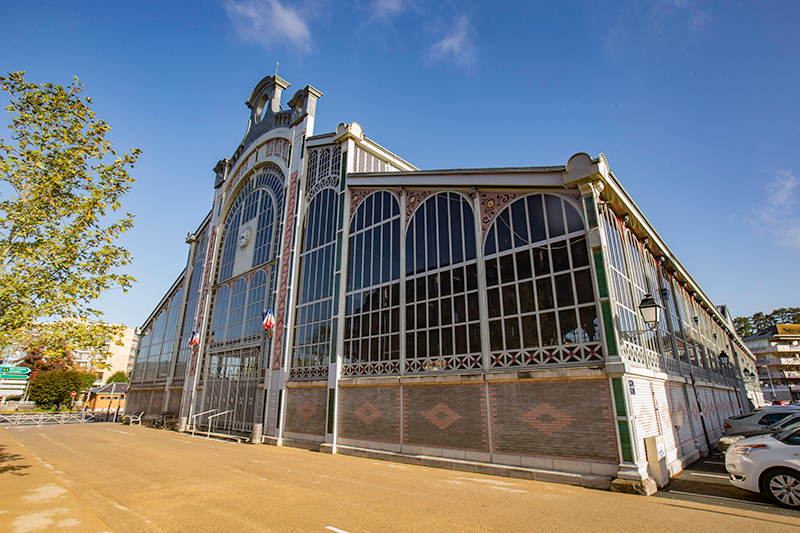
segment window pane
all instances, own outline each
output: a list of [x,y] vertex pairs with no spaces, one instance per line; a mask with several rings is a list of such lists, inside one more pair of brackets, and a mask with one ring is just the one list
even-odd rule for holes
[[467,354],[467,335],[466,326],[457,326],[455,329],[455,354]]
[[441,354],[441,350],[439,336],[439,329],[431,330],[428,333],[429,346],[428,357],[437,357]]
[[538,332],[537,328],[536,315],[522,316],[522,325],[524,345],[525,348],[531,348],[539,346]]
[[596,310],[594,306],[580,308],[580,320],[583,337],[584,342],[595,342],[600,340]]
[[458,294],[464,292],[465,285],[464,272],[463,266],[452,270],[453,288],[453,293]]
[[514,255],[506,255],[499,258],[500,271],[500,275],[502,283],[507,283],[515,281],[514,266]]
[[421,329],[427,327],[426,311],[427,305],[424,303],[418,303],[417,306],[417,329]]
[[471,264],[466,267],[467,291],[477,290],[478,286],[477,267],[475,264]]
[[512,244],[511,236],[509,210],[507,208],[498,216],[495,223],[495,227],[497,228],[498,246],[498,251],[502,252],[511,248]]
[[525,202],[521,200],[517,200],[510,206],[511,213],[514,247],[518,247],[528,244],[528,226],[525,213]]
[[548,277],[536,281],[537,288],[538,308],[539,310],[550,309],[554,307],[551,279]]
[[575,311],[572,309],[559,311],[559,318],[562,335],[562,342],[566,344],[572,344],[580,342],[581,339],[577,324]]
[[550,239],[564,234],[565,232],[562,210],[561,206],[562,202],[561,198],[550,195],[545,195],[545,201],[547,213],[547,220]]
[[569,233],[570,232],[580,231],[584,229],[583,223],[581,218],[577,210],[571,205],[567,202],[564,203],[566,214]]
[[464,257],[462,239],[463,239],[462,230],[461,203],[460,199],[450,198],[450,227],[452,243],[452,260],[453,264],[457,264],[463,261]]
[[558,306],[561,307],[574,305],[574,301],[571,278],[570,274],[564,274],[555,277],[556,291]]
[[443,298],[441,301],[441,323],[443,326],[452,324],[452,318],[451,298]]
[[534,270],[536,276],[550,273],[549,251],[546,246],[533,248]]
[[406,329],[411,330],[415,329],[414,314],[414,305],[408,305],[406,308]]
[[512,284],[513,285],[507,285],[502,287],[503,307],[503,314],[506,315],[518,314],[517,303],[516,286]]
[[453,298],[454,306],[454,314],[455,312],[454,321],[456,323],[462,323],[467,321],[466,313],[466,306],[465,299],[464,295],[458,295]]
[[529,220],[530,238],[532,244],[546,239],[546,236],[544,220],[544,214],[542,204],[542,196],[537,194],[530,196],[527,199]]
[[439,326],[439,305],[438,301],[434,300],[428,303],[428,327]]
[[482,350],[480,338],[480,329],[478,324],[473,324],[468,327],[469,339],[470,353],[480,353]]
[[528,281],[529,282],[523,282],[519,284],[519,301],[521,313],[527,313],[534,312],[536,309],[532,282]]
[[500,320],[489,321],[489,328],[491,348],[492,351],[503,351],[503,344],[502,321]]
[[498,289],[492,289],[487,292],[487,302],[489,314],[490,317],[497,317],[501,315],[500,306],[500,300],[499,293]]
[[485,262],[486,274],[486,284],[490,287],[498,284],[497,259],[490,259]]
[[572,264],[573,268],[578,268],[589,265],[589,260],[585,237],[581,235],[581,237],[570,239],[570,244],[572,255]]
[[587,303],[594,301],[591,276],[590,270],[586,269],[575,272],[575,280],[578,303]]
[[532,277],[532,271],[529,251],[527,250],[516,253],[517,279],[523,280]]
[[449,233],[450,223],[449,225],[448,206],[449,203],[446,195],[440,195],[437,199],[439,243],[439,257],[440,255],[439,267],[450,266],[450,245],[451,239]]
[[443,328],[441,334],[442,332],[442,355],[453,355],[454,351],[453,340],[453,332],[452,328]]
[[475,321],[479,320],[479,302],[477,293],[469,293],[467,296],[467,305],[468,309],[469,321]]
[[558,345],[559,341],[556,326],[555,313],[550,312],[540,314],[540,319],[542,343],[543,346],[551,346]]
[[559,241],[551,244],[551,249],[553,269],[554,272],[558,272],[570,269],[570,267],[566,241]]
[[515,350],[520,348],[519,322],[517,317],[504,319],[506,348],[508,350]]

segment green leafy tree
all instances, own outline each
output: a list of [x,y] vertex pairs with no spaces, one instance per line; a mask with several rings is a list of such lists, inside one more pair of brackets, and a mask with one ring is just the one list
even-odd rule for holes
[[10,104],[5,108],[13,115],[10,124],[12,143],[0,138],[0,185],[3,195],[0,199],[0,344],[30,337],[43,327],[37,321],[54,318],[70,319],[78,323],[70,331],[83,339],[92,339],[98,344],[82,346],[100,350],[117,331],[109,324],[86,322],[86,318],[102,316],[89,304],[110,288],[128,289],[134,280],[130,275],[116,273],[116,269],[131,264],[131,255],[127,249],[115,243],[118,236],[133,227],[133,216],[128,213],[115,221],[123,197],[134,181],[128,174],[141,152],[137,148],[118,156],[106,136],[110,128],[90,108],[91,100],[83,95],[82,84],[77,80],[67,88],[47,82],[41,85],[25,81],[23,72],[13,72],[0,79],[0,86],[8,93]]
[[117,371],[110,376],[105,384],[116,383],[128,383],[129,379],[127,375],[124,371]]
[[755,313],[749,317],[738,317],[734,319],[734,326],[738,334],[742,337],[753,335],[759,331],[770,327],[777,324],[800,324],[800,308],[796,307],[791,307],[787,308],[779,308],[766,315],[762,312]]
[[72,370],[50,370],[40,372],[29,384],[29,398],[35,402],[39,407],[48,408],[57,408],[63,405],[70,405],[72,401],[71,393],[75,390],[76,394],[92,385],[95,379],[94,374]]

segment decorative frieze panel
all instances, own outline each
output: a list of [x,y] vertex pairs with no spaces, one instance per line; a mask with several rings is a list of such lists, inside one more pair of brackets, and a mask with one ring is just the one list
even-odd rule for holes
[[481,193],[480,197],[481,221],[483,235],[485,235],[488,229],[497,215],[502,211],[505,206],[515,199],[517,195],[513,193]]

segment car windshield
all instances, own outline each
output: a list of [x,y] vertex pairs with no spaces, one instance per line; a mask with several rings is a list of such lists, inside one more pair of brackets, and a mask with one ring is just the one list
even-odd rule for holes
[[800,431],[800,420],[790,425],[784,429],[774,434],[775,438],[779,440],[784,441],[795,433]]

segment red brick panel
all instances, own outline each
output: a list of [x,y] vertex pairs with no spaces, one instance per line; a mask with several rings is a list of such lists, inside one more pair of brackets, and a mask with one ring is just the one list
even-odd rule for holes
[[126,396],[126,407],[125,412],[129,414],[146,410],[146,407],[149,402],[150,391],[129,391]]
[[326,431],[327,401],[327,387],[322,387],[298,389],[294,388],[288,389],[286,417],[286,431],[324,436]]
[[397,443],[400,444],[400,386],[384,387],[344,387],[340,389],[339,436],[352,439]]
[[464,385],[432,385],[404,386],[403,391],[404,413],[404,444],[413,445],[489,452],[484,383]]
[[164,390],[159,390],[157,391],[152,391],[151,393],[149,405],[145,410],[147,411],[146,415],[157,415],[163,413],[163,408]]
[[167,412],[174,414],[179,413],[180,409],[183,390],[181,389],[172,389],[170,391],[169,404],[167,408]]
[[615,463],[619,461],[609,385],[606,380],[576,380],[562,382],[552,381],[528,382],[490,383],[489,388],[493,442],[494,453],[536,456],[552,458],[607,462]]

